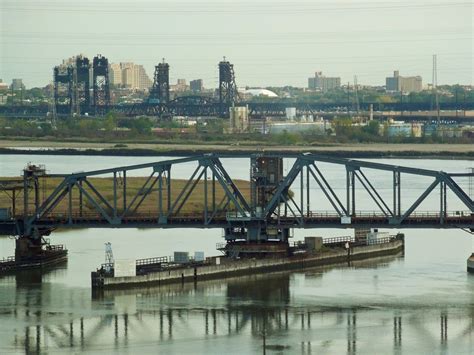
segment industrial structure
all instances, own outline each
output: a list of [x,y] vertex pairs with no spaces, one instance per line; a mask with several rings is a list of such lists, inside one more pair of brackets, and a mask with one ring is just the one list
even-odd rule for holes
[[170,92],[169,69],[169,65],[163,58],[163,62],[158,64],[155,68],[153,85],[150,91],[148,99],[149,103],[163,104],[167,104],[170,100]]
[[[219,85],[215,96],[201,94],[202,82],[198,80],[193,82],[194,94],[187,96],[178,96],[173,99],[170,95],[170,65],[164,61],[155,66],[154,80],[148,96],[141,103],[123,103],[112,105],[110,99],[109,67],[107,58],[98,55],[94,59],[91,72],[92,88],[87,89],[87,73],[89,62],[84,56],[77,57],[75,63],[71,59],[54,69],[54,94],[55,110],[59,116],[78,114],[101,115],[113,111],[128,117],[133,117],[146,115],[164,118],[175,116],[202,117],[202,116],[229,117],[229,108],[235,106],[248,107],[248,117],[285,117],[289,107],[294,108],[297,115],[325,115],[325,119],[337,116],[344,112],[357,110],[360,114],[374,112],[372,117],[385,117],[383,112],[402,113],[405,121],[427,121],[433,118],[418,112],[433,110],[431,103],[411,102],[401,97],[399,102],[382,103],[378,102],[365,102],[363,97],[357,100],[356,108],[350,100],[334,103],[298,101],[288,104],[285,100],[263,101],[242,100],[238,93],[233,64],[224,58],[218,65],[219,75]],[[0,114],[7,117],[45,117],[52,111],[47,103],[36,105],[0,105]],[[457,101],[442,104],[442,110],[455,110],[456,113],[440,119],[451,122],[468,122],[474,120],[474,116],[465,116],[457,112],[474,109],[474,102]],[[320,79],[317,83],[323,90],[340,85],[339,78],[327,78],[318,73],[315,75]],[[90,89],[94,89],[92,100],[87,98]],[[325,84],[323,79],[332,79]],[[440,107],[436,104],[436,109],[440,112]],[[112,76],[112,82],[116,81]]]
[[[454,179],[474,176],[471,172],[453,174],[437,171],[308,154],[282,155],[244,154],[250,161],[249,189],[240,189],[225,168],[218,155],[210,154],[157,162],[70,174],[46,174],[44,169],[26,168],[23,178],[24,195],[22,212],[17,211],[10,206],[3,210],[0,226],[1,233],[17,235],[19,241],[35,247],[41,243],[42,238],[58,228],[223,228],[229,249],[236,248],[243,253],[247,247],[256,247],[258,252],[267,252],[266,248],[276,244],[286,249],[292,228],[459,228],[474,231],[474,202]],[[415,201],[411,202],[412,191],[403,192],[401,178],[406,174],[428,179],[432,182]],[[371,171],[379,174],[388,173],[392,192],[390,201],[377,189],[375,181],[370,180],[364,171]],[[345,169],[345,186],[335,187],[321,169],[326,163]],[[172,180],[171,174],[176,167],[187,163],[198,164],[185,184]],[[434,211],[419,213],[418,208],[423,201],[438,189],[440,205]],[[362,189],[377,210],[369,213],[359,210],[355,189]],[[148,169],[150,174],[143,182],[141,187],[129,188],[128,182],[134,171]],[[319,206],[322,201],[312,201],[311,187],[317,187],[323,200],[328,201],[333,210],[313,210],[310,206]],[[110,176],[110,187],[107,192],[96,187],[98,176]],[[448,210],[447,198],[448,192],[466,209]],[[190,203],[191,195],[203,202],[197,210],[190,211],[183,207]],[[283,174],[283,158],[296,159],[287,174]],[[46,193],[40,187],[51,183],[51,177],[55,181],[53,191]],[[146,199],[154,202],[144,210],[141,206]]]
[[235,81],[235,77],[233,65],[224,57],[223,61],[219,62],[219,86],[218,90],[219,94],[219,111],[222,116],[227,116],[229,107],[234,105],[238,97],[238,92],[237,87]]
[[108,65],[108,58],[99,55],[93,58],[93,107],[95,115],[103,115],[108,112],[110,104],[110,91]]
[[[72,64],[65,64],[54,67],[54,103],[57,116],[65,116],[91,114],[100,115],[105,114],[109,109],[111,105],[110,98],[110,89],[108,69],[108,59],[100,55],[93,58],[92,68],[88,57],[77,56]],[[92,69],[92,84],[91,81],[91,67]],[[91,88],[93,95],[91,101]]]

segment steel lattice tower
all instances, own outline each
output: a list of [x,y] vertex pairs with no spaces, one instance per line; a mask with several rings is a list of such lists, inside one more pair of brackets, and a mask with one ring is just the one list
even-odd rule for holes
[[226,61],[224,56],[224,60],[219,63],[219,100],[220,112],[222,116],[228,116],[229,112],[229,108],[234,104],[237,98],[237,90],[233,66],[230,62]]
[[105,114],[108,110],[109,105],[110,107],[110,89],[109,80],[108,63],[108,59],[98,54],[93,60],[93,96],[94,114]]
[[54,69],[54,103],[57,114],[62,115],[71,115],[73,108],[73,78],[74,68],[71,66],[56,66]]
[[169,64],[164,61],[164,58],[162,63],[155,66],[154,79],[153,85],[150,91],[149,100],[151,103],[166,104],[170,101],[169,84]]
[[84,114],[89,111],[91,102],[90,101],[90,77],[89,73],[90,69],[90,63],[88,58],[84,57],[76,57],[76,81],[75,85],[76,91],[76,103],[78,110],[80,114]]

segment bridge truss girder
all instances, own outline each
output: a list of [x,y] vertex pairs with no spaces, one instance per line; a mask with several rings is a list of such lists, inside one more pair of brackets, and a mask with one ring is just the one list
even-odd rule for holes
[[[263,206],[257,206],[246,198],[228,173],[217,155],[209,154],[186,158],[64,175],[47,175],[63,179],[42,202],[36,197],[30,199],[26,188],[24,199],[24,215],[16,218],[23,223],[21,235],[34,236],[41,230],[50,230],[60,226],[69,227],[110,227],[171,228],[195,227],[200,228],[264,228],[268,226],[283,228],[357,228],[368,227],[391,228],[474,228],[474,205],[472,200],[452,178],[460,176],[467,177],[474,174],[449,174],[444,172],[308,154],[295,155],[295,162],[284,178],[280,181],[271,199]],[[402,201],[403,194],[401,180],[405,174],[432,178],[432,182],[413,203],[406,206]],[[320,168],[321,163],[337,164],[345,168],[346,176],[343,196],[338,195],[333,184]],[[364,173],[368,170],[392,173],[392,202],[381,196],[374,182]],[[332,206],[333,211],[315,214],[310,207],[310,186],[317,186]],[[356,210],[356,185],[360,187],[380,210],[368,215]],[[436,212],[429,215],[416,215],[415,212],[420,205],[439,186],[440,205]],[[180,186],[171,177],[172,169],[178,165],[193,162],[198,164],[189,178]],[[150,169],[150,173],[142,185],[135,192],[128,189],[126,176],[138,169]],[[199,182],[203,192],[197,192],[202,199],[203,209],[198,213],[184,213],[183,208],[190,201],[190,196],[195,193]],[[453,216],[448,210],[446,201],[447,191],[451,191],[466,208],[468,212]],[[98,190],[91,178],[105,175],[111,176],[113,185],[107,193]],[[142,202],[154,195],[156,199],[156,208],[148,214],[139,211]],[[55,210],[61,202],[67,206],[66,211],[55,215]],[[296,196],[290,191],[291,187],[297,187],[301,196]],[[242,155],[248,159],[262,155]],[[221,199],[216,199],[216,191],[220,191]],[[73,203],[73,194],[79,198]],[[291,156],[271,155],[283,158]],[[84,210],[86,205],[92,212]],[[175,194],[170,193],[174,186]]]

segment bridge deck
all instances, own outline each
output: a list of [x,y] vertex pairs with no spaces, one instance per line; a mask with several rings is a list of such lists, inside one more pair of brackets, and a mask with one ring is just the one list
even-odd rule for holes
[[[471,228],[474,224],[474,214],[464,211],[447,214],[442,220],[439,213],[431,212],[420,212],[414,213],[399,223],[387,216],[375,213],[361,213],[352,217],[350,223],[341,224],[341,217],[335,213],[327,212],[311,212],[302,217],[287,216],[275,217],[264,222],[266,224],[280,227],[301,228],[355,228],[360,227],[383,228]],[[228,214],[223,213],[215,215],[212,220],[206,219],[204,213],[191,213],[168,217],[165,221],[156,214],[142,213],[123,217],[111,222],[97,214],[90,214],[81,216],[77,213],[70,218],[64,215],[52,215],[44,217],[37,221],[36,226],[53,229],[62,227],[75,228],[222,228],[231,226],[245,226],[263,221],[256,218],[232,218],[232,223],[229,222]],[[22,224],[22,217],[17,215],[16,221]]]

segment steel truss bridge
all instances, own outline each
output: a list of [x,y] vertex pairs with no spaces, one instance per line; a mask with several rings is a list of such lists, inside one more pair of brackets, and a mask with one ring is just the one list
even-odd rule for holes
[[[223,111],[228,112],[228,107],[222,108],[222,103],[212,97],[198,96],[182,96],[163,104],[146,102],[131,104],[121,104],[108,106],[107,110],[119,113],[127,117],[146,116],[168,117],[175,116],[200,117],[213,116],[221,116]],[[260,102],[244,101],[237,104],[241,106],[248,106],[250,117],[285,117],[287,107],[296,107],[298,114],[312,115],[333,116],[355,111],[352,104],[346,102],[336,103],[298,102]],[[382,116],[389,111],[400,112],[404,120],[419,121],[436,120],[436,113],[431,116],[417,112],[433,110],[429,103],[372,103],[375,117]],[[0,106],[0,114],[7,117],[47,117],[51,109],[49,105],[20,105],[8,105]],[[441,120],[452,122],[474,122],[474,116],[464,116],[462,112],[447,115],[441,114]],[[442,105],[441,110],[456,110],[461,111],[474,109],[474,103],[464,104],[447,103]],[[368,112],[371,103],[360,103],[360,112]],[[57,116],[62,116],[60,111]]]
[[[222,156],[211,154],[72,174],[39,174],[25,170],[23,179],[24,191],[22,213],[13,213],[12,220],[1,222],[5,226],[9,223],[16,228],[15,234],[35,239],[59,227],[78,228],[221,228],[238,233],[242,229],[267,230],[288,230],[292,228],[460,228],[473,231],[474,227],[474,202],[455,180],[461,178],[473,177],[474,173],[453,173],[355,160],[321,156],[307,153],[295,155],[247,154],[239,157],[250,159],[250,172],[249,181],[233,180],[221,160]],[[402,187],[402,180],[407,174],[432,181],[412,202],[406,202],[413,194],[409,187]],[[321,166],[326,164],[345,169],[345,184],[337,187]],[[282,167],[282,160],[293,157],[294,163],[285,175],[276,175],[265,165],[269,162]],[[187,180],[172,179],[173,171],[183,165],[192,163],[196,166]],[[419,206],[431,195],[436,195],[437,206],[432,206],[432,212],[419,212]],[[140,186],[129,187],[133,174],[139,170],[148,170],[148,176],[141,179]],[[361,199],[369,199],[376,207],[376,211],[364,212],[357,209]],[[388,174],[390,181],[384,180],[385,186],[390,185],[389,198],[379,191],[382,173]],[[42,192],[39,182],[43,178],[52,178],[54,186],[48,193]],[[333,209],[329,211],[313,211],[310,206],[320,205],[323,198]],[[447,202],[448,192],[463,209],[449,210]],[[109,176],[110,188],[98,187],[98,177]],[[309,190],[316,187],[322,199],[314,201]],[[369,179],[368,171],[377,175],[378,179]],[[199,206],[190,210],[190,205]]]

